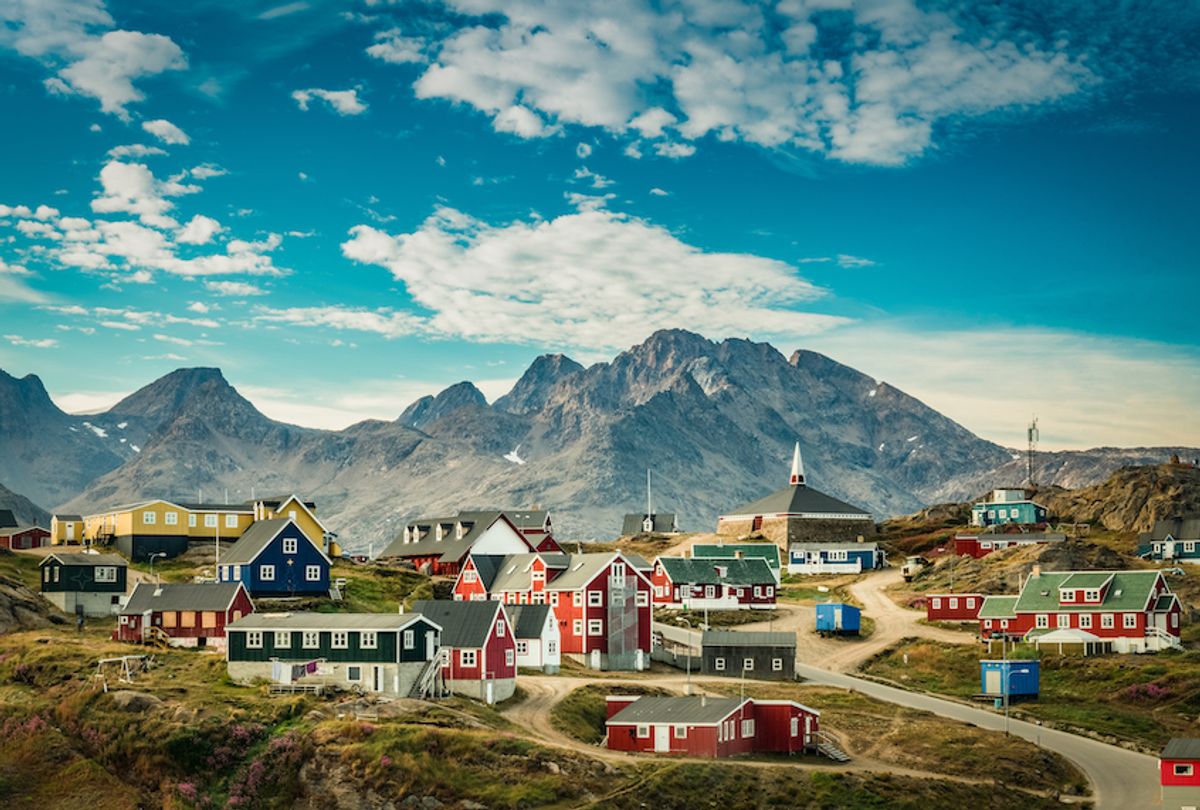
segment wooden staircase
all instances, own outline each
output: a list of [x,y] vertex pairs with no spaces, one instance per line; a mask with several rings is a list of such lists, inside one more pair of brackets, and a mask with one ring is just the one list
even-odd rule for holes
[[409,693],[409,697],[420,699],[435,699],[446,696],[438,680],[442,670],[448,663],[448,650],[439,650],[433,658],[427,662],[416,679]]
[[819,732],[815,735],[817,742],[816,749],[819,754],[839,763],[846,763],[850,761],[850,756],[843,750],[839,746],[833,738],[823,732]]

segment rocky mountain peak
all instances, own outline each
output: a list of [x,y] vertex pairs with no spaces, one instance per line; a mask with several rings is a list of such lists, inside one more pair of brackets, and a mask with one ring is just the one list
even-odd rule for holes
[[487,408],[487,400],[475,385],[468,381],[462,381],[446,388],[435,396],[425,396],[415,401],[407,407],[398,419],[399,423],[408,427],[420,430],[446,416],[465,408]]
[[564,379],[583,371],[583,366],[565,355],[560,353],[542,355],[536,358],[509,392],[497,400],[493,405],[497,410],[520,415],[530,414],[539,411],[544,407],[552,389]]
[[121,400],[106,413],[109,419],[141,419],[149,429],[154,429],[186,413],[241,411],[248,410],[261,417],[249,402],[242,397],[217,368],[198,367],[175,370]]
[[32,411],[47,411],[59,415],[63,414],[50,398],[40,378],[32,373],[21,378],[15,377],[0,369],[0,420],[11,418],[20,413],[28,413]]

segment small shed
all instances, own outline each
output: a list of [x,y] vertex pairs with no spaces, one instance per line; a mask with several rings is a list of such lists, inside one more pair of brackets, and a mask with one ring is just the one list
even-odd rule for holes
[[861,612],[859,608],[848,604],[831,602],[816,604],[816,631],[822,635],[858,635],[861,627]]
[[1005,692],[1006,682],[1010,701],[1019,698],[1035,697],[1039,694],[1040,662],[1035,659],[1022,659],[988,660],[980,660],[981,694],[988,697],[1002,698]]

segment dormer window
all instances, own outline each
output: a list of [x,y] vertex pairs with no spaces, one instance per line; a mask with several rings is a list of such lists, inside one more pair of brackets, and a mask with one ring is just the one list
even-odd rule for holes
[[1087,589],[1084,593],[1084,601],[1091,603],[1096,603],[1100,602],[1100,589]]
[[435,542],[441,542],[443,539],[443,532],[442,525],[438,524],[435,528]]
[[1077,598],[1077,592],[1072,589],[1060,589],[1060,602],[1066,603],[1069,602],[1075,602]]
[[464,534],[463,526],[461,522],[457,522],[455,526],[455,536],[457,540],[461,540],[463,538]]

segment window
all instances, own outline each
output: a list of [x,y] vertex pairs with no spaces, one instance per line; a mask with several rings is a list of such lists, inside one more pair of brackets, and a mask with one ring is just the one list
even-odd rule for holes
[[477,664],[477,651],[472,649],[473,650],[460,650],[460,665],[463,667],[474,668]]
[[161,618],[162,626],[168,628],[174,628],[177,624],[177,614],[173,611],[163,611]]
[[235,565],[231,566],[232,572],[232,579],[236,581],[241,579],[241,565]]
[[610,577],[614,580],[625,580],[626,572],[625,564],[621,562],[614,562],[611,567],[611,572]]
[[171,511],[169,511],[164,514],[164,524],[173,526],[178,524],[178,513]]
[[588,635],[593,636],[601,636],[603,633],[603,621],[599,619],[592,619],[588,621]]
[[217,514],[205,514],[204,525],[207,528],[216,528],[218,524]]
[[583,596],[582,592],[577,590],[572,593],[572,602],[574,607],[581,607],[583,604]]
[[638,738],[642,738],[644,739],[650,737],[650,729],[648,724],[638,724],[636,732]]
[[829,550],[827,553],[827,559],[832,562],[843,562],[848,561],[848,551],[843,549],[841,550]]
[[743,663],[743,671],[754,671],[754,658],[744,658]]
[[1009,625],[1009,620],[1005,619],[1000,620],[1000,625],[1001,629],[1008,629]]
[[143,514],[143,523],[146,525],[154,525],[156,522],[156,514],[152,511],[144,511]]
[[536,583],[545,581],[545,571],[541,570],[534,570],[531,574],[531,581]]
[[965,600],[966,608],[969,609],[975,609],[975,598],[969,597]]
[[288,554],[295,554],[297,551],[297,540],[294,538],[283,538],[283,553]]
[[378,645],[378,636],[376,631],[364,631],[360,633],[360,649],[377,649]]
[[1188,763],[1175,763],[1173,766],[1173,771],[1175,776],[1192,776],[1194,768],[1192,764]]
[[958,600],[955,596],[948,599],[948,605],[949,609],[954,610],[958,608]]
[[705,597],[711,599],[715,597],[715,586],[711,585],[707,585],[704,590],[705,594]]
[[201,613],[201,624],[202,628],[210,629],[214,629],[217,625],[216,619],[217,613],[213,611],[205,611]]
[[1193,553],[1195,550],[1195,541],[1186,541],[1183,543],[1184,553]]
[[557,650],[557,644],[554,640],[547,641],[547,654],[552,655],[556,654]]
[[1133,613],[1125,613],[1123,616],[1123,628],[1128,629],[1132,629],[1137,627],[1137,614]]
[[505,660],[507,666],[514,666],[514,650],[510,648],[505,651]]
[[1057,622],[1057,627],[1061,629],[1070,628],[1070,614],[1066,613],[1061,613],[1056,616]]
[[545,604],[546,598],[546,594],[542,592],[538,592],[532,595],[532,603],[540,605]]
[[288,514],[288,516],[292,521],[296,520],[297,515],[296,510],[289,510],[287,514]]
[[1091,614],[1081,614],[1079,617],[1079,627],[1082,629],[1091,629],[1093,620]]
[[290,631],[276,631],[274,634],[273,644],[276,649],[289,649],[291,646],[291,635]]
[[743,719],[741,724],[742,728],[742,738],[750,738],[754,736],[755,723],[753,719]]
[[603,602],[603,592],[599,590],[589,590],[587,593],[588,606],[602,606]]
[[238,525],[238,518],[236,514],[227,514],[225,517],[225,528],[231,528],[236,529]]
[[992,620],[988,619],[985,619],[983,623],[983,627],[990,629],[992,626]]
[[523,656],[528,654],[529,650],[528,641],[518,641],[516,644],[516,649],[518,654]]
[[471,570],[468,570],[463,572],[462,578],[464,583],[475,583],[477,580],[477,575],[475,571]]
[[275,581],[275,565],[264,565],[259,566],[259,579],[265,582]]
[[673,728],[673,736],[677,739],[686,739],[687,735],[687,727],[684,725],[675,725]]
[[306,565],[305,574],[306,581],[313,582],[319,582],[321,579],[321,565]]
[[649,606],[649,592],[640,590],[636,594],[635,603],[637,607],[645,607]]
[[583,621],[579,619],[573,620],[572,631],[574,635],[579,636],[583,634]]
[[247,648],[256,649],[262,648],[263,644],[263,635],[262,631],[247,631],[246,636],[246,644]]
[[48,567],[43,569],[43,582],[51,582],[51,568]]
[[552,591],[550,594],[550,604],[556,608],[559,604],[559,593],[556,591]]
[[350,682],[357,682],[361,681],[361,666],[347,666],[346,671],[346,680]]
[[415,634],[413,630],[410,629],[403,632],[403,649],[409,650],[414,649],[415,643]]
[[714,660],[715,670],[718,671],[725,671],[726,667],[726,663],[724,657],[719,657]]
[[188,518],[188,526],[194,528],[197,524],[197,517],[194,513],[189,513]]
[[1170,627],[1174,629],[1179,627],[1179,615],[1176,613],[1170,613]]
[[180,627],[185,628],[195,628],[195,611],[180,611]]
[[1090,602],[1100,602],[1100,591],[1097,589],[1087,589],[1084,593],[1084,600]]
[[781,672],[784,668],[783,663],[783,659],[777,657],[772,659],[772,672]]
[[1003,519],[1008,517],[1008,510],[1004,508],[1003,508],[999,510],[999,517]]
[[95,581],[98,583],[115,583],[117,580],[117,567],[113,566],[100,566],[95,568]]
[[315,649],[319,648],[319,637],[320,635],[318,631],[304,631],[302,635],[302,646],[306,649]]
[[1040,629],[1049,627],[1049,619],[1047,614],[1037,614],[1036,619],[1036,627]]
[[765,586],[765,596],[768,598],[772,598],[774,595],[774,586]]
[[348,631],[333,631],[331,634],[331,647],[334,649],[348,649]]
[[1112,629],[1114,626],[1114,615],[1110,613],[1101,614],[1101,627],[1107,629]]
[[799,735],[799,717],[790,717],[790,736],[795,737]]
[[761,598],[762,595],[760,586],[754,586],[753,591],[753,596],[756,598]]
[[941,609],[941,599],[938,597],[933,597],[931,601],[932,608],[936,610]]

